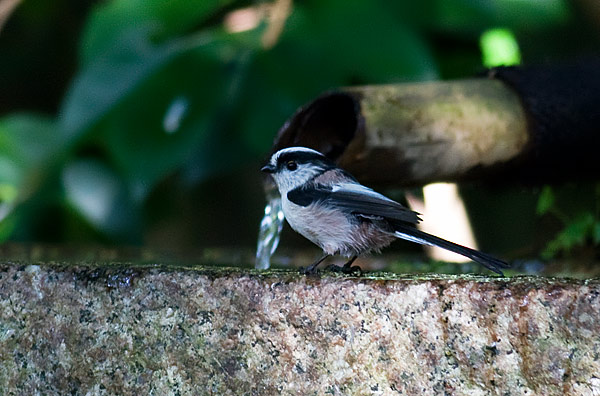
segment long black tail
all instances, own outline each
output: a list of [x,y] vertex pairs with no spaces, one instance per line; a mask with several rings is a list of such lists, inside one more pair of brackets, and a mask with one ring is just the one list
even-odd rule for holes
[[490,270],[495,272],[503,276],[502,269],[511,267],[508,263],[485,253],[454,243],[438,237],[419,230],[411,226],[407,226],[400,224],[394,224],[395,231],[395,235],[399,238],[426,245],[436,246],[464,256],[483,265]]

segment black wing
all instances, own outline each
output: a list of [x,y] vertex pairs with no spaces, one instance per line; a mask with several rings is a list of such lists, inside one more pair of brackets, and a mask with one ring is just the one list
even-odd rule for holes
[[346,183],[333,187],[334,188],[316,184],[292,190],[287,194],[287,198],[292,202],[301,206],[307,206],[315,202],[322,202],[333,207],[340,209],[358,216],[367,217],[378,217],[390,220],[399,221],[414,224],[418,223],[420,220],[417,213],[390,199],[362,185],[353,183]]

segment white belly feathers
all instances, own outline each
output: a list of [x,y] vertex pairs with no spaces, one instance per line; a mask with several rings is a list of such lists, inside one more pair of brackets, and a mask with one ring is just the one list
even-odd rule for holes
[[304,207],[292,203],[286,197],[282,197],[282,208],[288,222],[293,229],[323,249],[325,253],[332,255],[338,254],[348,257],[365,253],[371,250],[377,250],[388,245],[396,238],[392,235],[383,233],[368,222],[351,221],[340,211],[335,211],[327,208],[317,202]]

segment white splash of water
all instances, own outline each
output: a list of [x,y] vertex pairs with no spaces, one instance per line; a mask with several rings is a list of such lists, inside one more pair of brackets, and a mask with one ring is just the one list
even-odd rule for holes
[[255,269],[268,269],[270,266],[270,259],[278,246],[284,221],[284,215],[282,209],[281,199],[275,188],[267,192],[267,203],[265,207],[264,216],[260,224],[255,265]]

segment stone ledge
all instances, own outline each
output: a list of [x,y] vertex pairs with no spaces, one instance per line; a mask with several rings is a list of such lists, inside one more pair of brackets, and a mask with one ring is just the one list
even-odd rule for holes
[[356,278],[332,275],[306,277],[285,271],[256,272],[252,270],[171,268],[144,266],[100,268],[51,264],[27,265],[0,262],[0,394],[110,394],[321,395],[403,394],[512,395],[600,395],[600,281],[524,277],[495,279],[469,276],[371,276]]

